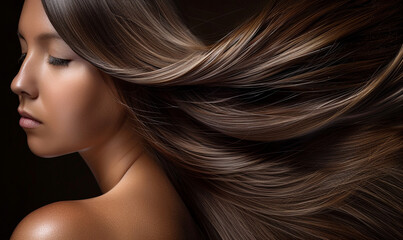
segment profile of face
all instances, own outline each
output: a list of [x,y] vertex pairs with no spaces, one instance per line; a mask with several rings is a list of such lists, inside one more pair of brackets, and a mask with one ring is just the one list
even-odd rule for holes
[[125,112],[117,97],[116,90],[113,86],[112,79],[88,62],[80,57],[60,38],[47,17],[42,4],[40,0],[25,0],[19,23],[19,37],[21,45],[23,61],[20,70],[11,83],[11,90],[18,95],[20,103],[18,110],[22,116],[20,123],[26,133],[29,147],[34,154],[43,157],[52,157],[85,150],[96,146],[111,137],[123,123],[125,118]]

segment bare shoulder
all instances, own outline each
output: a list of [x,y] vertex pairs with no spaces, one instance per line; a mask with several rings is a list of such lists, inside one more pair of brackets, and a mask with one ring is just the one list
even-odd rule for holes
[[82,200],[57,202],[43,207],[31,213],[22,220],[13,233],[11,240],[33,240],[38,239],[45,240],[50,239],[54,240],[75,239],[95,239],[99,240],[108,239],[146,239],[153,240],[162,239],[166,240],[199,239],[194,222],[181,199],[163,172],[150,161],[139,161],[137,167],[131,170],[114,189],[98,197]]
[[47,205],[36,210],[25,217],[18,225],[15,229],[10,240],[21,240],[19,239],[31,240],[42,239],[40,240],[55,239],[61,240],[66,239],[105,239],[107,232],[101,227],[102,223],[96,221],[96,219],[92,218],[90,213],[87,208],[78,201],[65,201],[61,202],[58,202]]

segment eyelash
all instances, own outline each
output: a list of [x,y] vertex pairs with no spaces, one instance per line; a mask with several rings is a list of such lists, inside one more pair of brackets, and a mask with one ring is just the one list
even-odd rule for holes
[[[56,66],[68,66],[68,64],[72,61],[70,60],[58,58],[51,56],[49,56],[48,61],[49,64]],[[26,53],[22,53],[18,61],[19,61],[20,65],[23,62],[26,56]]]
[[49,64],[57,66],[68,66],[68,65],[71,61],[72,60],[63,59],[50,56],[49,55],[48,62]]
[[26,56],[26,53],[22,53],[19,59],[18,60],[19,63],[21,64],[24,60]]

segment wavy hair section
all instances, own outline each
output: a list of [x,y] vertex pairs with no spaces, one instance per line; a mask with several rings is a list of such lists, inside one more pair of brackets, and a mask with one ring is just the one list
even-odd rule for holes
[[76,53],[113,77],[137,132],[143,137],[150,151],[161,164],[197,222],[205,239],[402,239],[402,217],[403,95],[402,72],[403,46],[402,1],[347,1],[303,0],[270,1],[262,11],[212,45],[205,45],[181,22],[171,2],[163,0],[109,1],[103,0],[42,0],[48,17],[59,34]]

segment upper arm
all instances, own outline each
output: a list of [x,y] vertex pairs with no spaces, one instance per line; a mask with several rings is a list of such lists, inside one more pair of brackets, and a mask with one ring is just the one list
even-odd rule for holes
[[33,212],[24,218],[17,226],[12,235],[10,240],[50,240],[79,239],[101,239],[96,237],[101,231],[97,233],[92,226],[93,225],[88,217],[85,210],[81,207],[67,202],[58,202],[43,207]]

